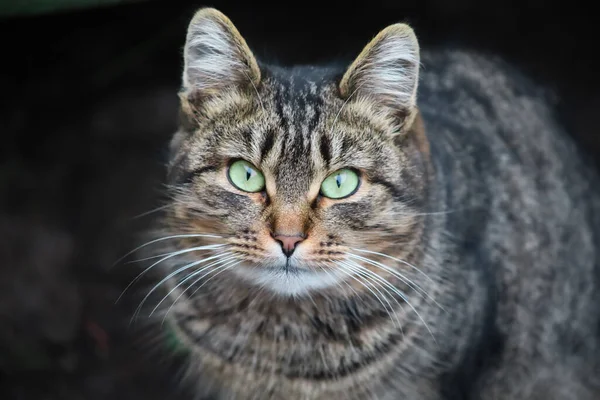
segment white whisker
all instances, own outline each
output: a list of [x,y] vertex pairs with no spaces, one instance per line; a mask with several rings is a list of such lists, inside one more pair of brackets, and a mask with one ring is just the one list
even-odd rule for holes
[[[169,253],[168,253],[160,260],[154,263],[145,269],[136,276],[126,287],[121,293],[114,304],[118,303],[127,290],[144,275],[150,271],[154,267],[164,261],[170,258],[183,254],[196,251],[207,250],[212,250],[220,248],[227,245],[221,244],[211,245],[190,248]],[[157,256],[157,257],[161,257],[165,254]],[[155,256],[150,258],[156,258]]]
[[[151,312],[148,317],[151,317],[158,308],[162,302],[168,298],[171,294],[187,281],[200,274],[206,270],[217,266],[220,264],[226,263],[237,258],[233,255],[214,262],[204,267],[197,271],[196,271],[189,275],[180,282],[165,295],[162,300],[159,301]],[[214,269],[219,269],[223,266],[219,266],[220,267]]]
[[413,311],[421,321],[432,337],[437,346],[437,341],[434,336],[428,325],[415,308],[410,302],[405,294],[382,277],[372,271],[369,270],[363,266],[359,265],[355,263],[356,266],[370,275],[390,288],[403,299],[406,303]]
[[467,210],[474,207],[465,207],[463,208],[459,208],[450,210],[440,211],[427,212],[407,213],[396,213],[399,215],[412,217],[413,216],[427,216],[444,215]]
[[371,259],[350,253],[346,252],[346,254],[352,257],[368,263],[374,266],[384,270],[391,274],[398,279],[404,283],[420,295],[422,298],[426,298],[430,300],[439,307],[442,311],[446,312],[446,310],[434,299],[420,286],[413,281],[403,275],[399,272],[388,266]]
[[[356,281],[372,293],[373,295],[380,303],[388,314],[391,321],[394,321],[394,319],[386,306],[379,296],[366,284],[351,273],[352,271],[348,266],[339,261],[334,262],[339,266],[341,271],[347,275],[347,276]],[[386,301],[393,313],[393,309],[386,297]],[[376,288],[374,289],[383,296],[383,294]]]
[[[342,290],[343,288],[341,284],[344,283],[352,290],[357,297],[359,297],[359,295],[353,287],[345,280],[341,280],[340,282],[336,282],[336,286],[340,287]],[[317,262],[317,266],[327,275],[330,277],[333,277],[331,273],[325,268],[322,266],[327,264],[323,262]],[[332,281],[334,280],[336,279],[332,279]]]
[[353,248],[351,250],[382,256],[404,264],[410,267],[418,272],[433,283],[435,283],[432,278],[431,278],[417,267],[411,264],[404,260],[396,258],[386,254],[372,251],[363,249]]
[[171,278],[177,274],[195,266],[210,260],[228,255],[232,253],[226,252],[224,253],[220,253],[214,256],[209,257],[201,260],[190,263],[174,271],[169,274],[154,286],[146,295],[143,299],[140,304],[135,311],[133,316],[132,321],[141,310],[145,302],[154,291],[158,289],[161,285]]
[[345,107],[349,102],[351,99],[358,91],[363,85],[363,83],[362,83],[358,85],[357,86],[344,102],[337,113],[332,123],[332,126],[330,131],[330,135],[333,135],[333,132],[337,121],[342,112]]
[[403,275],[399,272],[384,264],[382,264],[374,260],[347,252],[345,254],[353,258],[355,258],[368,263],[379,268],[384,270],[392,274],[401,281],[406,284],[414,290],[418,292],[424,290],[420,286],[408,278]]
[[215,277],[221,273],[226,271],[234,267],[243,261],[237,261],[232,264],[226,265],[221,266],[208,272],[204,275],[196,280],[177,297],[167,311],[164,316],[161,325],[165,322],[166,318],[171,310],[188,289],[192,287],[201,280],[209,274],[218,271],[218,272],[213,275],[191,293],[190,297],[193,297],[196,292],[201,288],[208,282]]
[[[344,261],[339,261],[347,268],[351,271],[361,275],[366,279],[370,279],[369,280],[374,283],[378,283],[370,276],[372,274],[366,273],[362,270],[370,271],[365,268],[360,268],[361,266],[355,263],[351,263]],[[396,320],[398,326],[403,333],[402,329],[402,325],[397,315],[395,310],[389,302],[385,296],[384,298],[389,307],[392,311]],[[400,308],[402,308],[401,304],[397,300],[393,295],[392,298]],[[389,295],[390,293],[383,286],[377,285],[385,290]],[[377,288],[376,290],[381,294],[381,293]]]
[[356,262],[351,260],[346,261],[350,267],[355,269],[365,274],[367,274],[380,282],[384,282],[393,288],[395,294],[399,296],[405,303],[408,299],[405,293],[391,284],[391,283],[384,278],[380,276],[376,273],[361,265]]
[[242,70],[242,71],[248,80],[251,84],[255,92],[260,104],[261,108],[263,111],[264,113],[265,109],[262,100],[256,86],[250,77],[246,72]]
[[197,247],[190,248],[179,251],[173,252],[164,253],[135,260],[129,261],[125,264],[129,264],[141,262],[157,258],[168,256],[173,254],[178,255],[187,253],[195,251],[210,250],[226,246],[226,244],[215,244],[213,245],[208,245]]
[[182,235],[173,235],[165,237],[158,238],[143,244],[137,247],[126,254],[117,260],[112,266],[113,267],[119,263],[124,259],[130,255],[143,248],[154,243],[166,240],[180,238],[191,238],[195,237],[212,238],[223,238],[222,236],[206,234],[184,234]]
[[141,218],[148,215],[161,211],[165,209],[173,206],[173,204],[167,204],[156,208],[142,213],[134,216],[133,215],[132,219],[136,219]]

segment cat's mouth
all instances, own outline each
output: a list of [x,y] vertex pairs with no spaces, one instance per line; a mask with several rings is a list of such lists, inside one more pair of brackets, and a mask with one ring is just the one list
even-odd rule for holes
[[305,267],[300,266],[293,262],[288,258],[283,264],[274,266],[269,266],[265,268],[268,271],[275,273],[296,274],[297,275],[305,273],[309,273],[312,271]]
[[317,290],[336,285],[344,278],[340,276],[334,271],[325,271],[321,268],[302,263],[290,258],[274,263],[256,265],[252,268],[240,268],[236,270],[245,280],[271,290],[279,294],[286,295],[296,296],[305,294],[313,290]]

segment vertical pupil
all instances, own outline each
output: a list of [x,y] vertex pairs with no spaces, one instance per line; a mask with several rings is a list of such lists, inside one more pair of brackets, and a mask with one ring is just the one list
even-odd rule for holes
[[253,170],[250,168],[246,166],[245,168],[246,170],[246,180],[249,180],[251,178]]
[[338,174],[336,177],[336,183],[338,187],[339,188],[340,188],[343,182],[343,179],[342,174]]

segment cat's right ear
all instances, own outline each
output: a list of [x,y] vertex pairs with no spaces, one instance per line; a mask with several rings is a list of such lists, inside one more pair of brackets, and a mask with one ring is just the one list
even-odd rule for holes
[[193,102],[222,93],[228,90],[257,86],[261,78],[261,73],[255,58],[245,41],[233,24],[225,15],[213,8],[203,8],[196,12],[188,27],[187,36],[184,50],[183,95],[188,101]]

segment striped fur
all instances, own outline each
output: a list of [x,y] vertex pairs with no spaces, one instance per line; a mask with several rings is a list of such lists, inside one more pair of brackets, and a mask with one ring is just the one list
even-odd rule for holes
[[[177,286],[181,279],[169,279],[168,318],[191,353],[185,376],[199,398],[208,399],[543,399],[594,399],[598,392],[599,347],[597,230],[600,225],[597,177],[585,166],[554,117],[541,92],[501,62],[458,51],[420,52],[413,30],[405,25],[393,25],[375,38],[348,68],[305,66],[282,68],[258,62],[229,20],[214,9],[203,9],[192,19],[185,49],[181,127],[173,140],[169,179],[173,201],[160,225],[162,236],[201,233],[217,234],[221,239],[183,237],[166,241],[168,252],[220,242],[240,263],[196,283]],[[354,195],[342,200],[327,199],[318,193],[323,178],[344,166],[360,172],[361,185]],[[228,164],[233,160],[245,159],[264,172],[266,191],[248,194],[233,188],[227,177]],[[276,231],[307,235],[288,262],[271,235]],[[166,274],[206,255],[190,252],[164,262]],[[363,270],[341,268],[353,261]],[[419,63],[429,66],[419,74]]]

